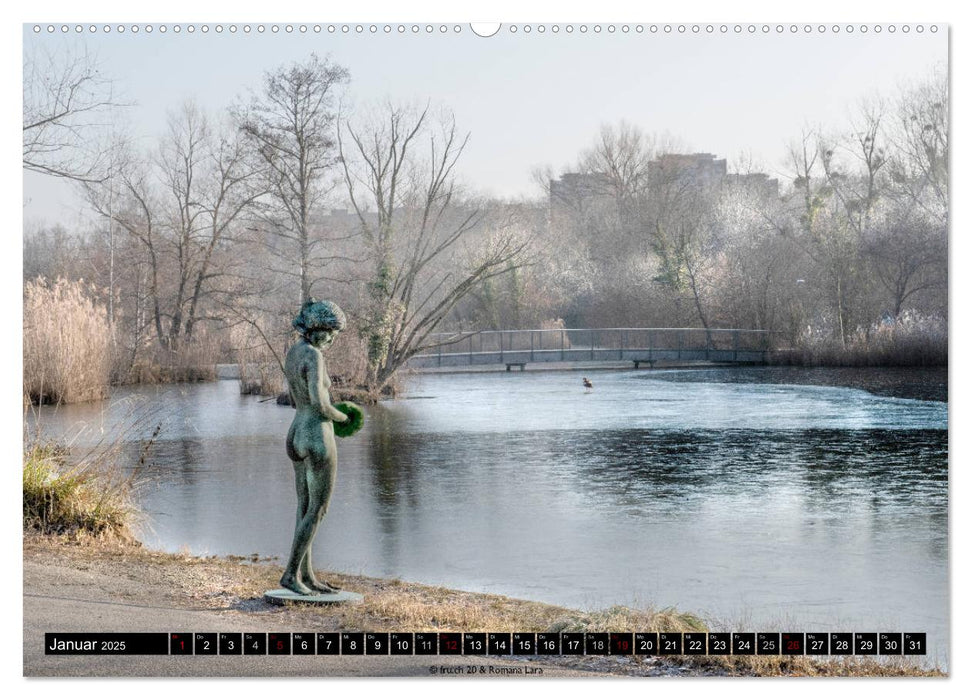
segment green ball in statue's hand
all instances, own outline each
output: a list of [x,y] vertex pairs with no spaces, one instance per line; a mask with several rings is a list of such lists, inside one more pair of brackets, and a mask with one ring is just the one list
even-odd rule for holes
[[359,431],[363,425],[364,421],[364,415],[362,409],[357,405],[351,402],[341,402],[334,405],[337,410],[347,415],[348,419],[344,422],[333,422],[334,432],[337,437],[348,437]]

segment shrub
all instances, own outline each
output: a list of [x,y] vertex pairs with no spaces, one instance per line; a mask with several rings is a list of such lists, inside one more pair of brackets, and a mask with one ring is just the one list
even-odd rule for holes
[[25,448],[23,459],[23,531],[47,535],[88,535],[133,541],[132,527],[138,511],[133,501],[133,478],[122,475],[114,466],[106,453],[69,465],[66,448],[36,443]]
[[946,321],[936,316],[925,316],[913,311],[906,311],[892,321],[883,321],[865,328],[858,328],[847,340],[845,346],[824,329],[809,329],[802,335],[794,349],[781,352],[778,356],[781,361],[800,365],[819,366],[942,366],[948,363],[948,331]]

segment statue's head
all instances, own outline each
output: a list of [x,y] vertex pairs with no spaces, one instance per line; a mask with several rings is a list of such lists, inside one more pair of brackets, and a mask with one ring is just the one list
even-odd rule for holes
[[308,301],[303,304],[300,311],[292,321],[292,325],[298,333],[309,340],[311,335],[322,331],[329,332],[334,335],[346,327],[346,318],[343,312],[335,303],[328,301],[318,301],[311,297]]

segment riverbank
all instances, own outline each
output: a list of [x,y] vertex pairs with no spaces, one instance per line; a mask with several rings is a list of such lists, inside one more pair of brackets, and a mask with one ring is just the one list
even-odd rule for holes
[[[264,658],[194,657],[189,661],[172,657],[47,657],[41,652],[44,632],[149,631],[161,632],[454,631],[686,631],[704,628],[694,615],[669,611],[638,611],[619,607],[589,612],[488,594],[465,592],[400,581],[329,573],[322,576],[333,584],[365,595],[362,604],[327,607],[277,607],[262,600],[263,591],[278,587],[279,564],[258,557],[198,557],[154,551],[137,545],[71,541],[65,538],[28,536],[24,537],[24,674],[30,676],[70,675],[125,676],[157,675],[220,676],[328,675],[345,676],[429,676],[433,665],[457,666],[473,657],[434,657],[434,665],[425,657],[310,657]],[[527,670],[534,676],[783,676],[943,676],[940,672],[921,669],[909,659],[850,657],[819,661],[805,657],[486,657],[476,664]]]

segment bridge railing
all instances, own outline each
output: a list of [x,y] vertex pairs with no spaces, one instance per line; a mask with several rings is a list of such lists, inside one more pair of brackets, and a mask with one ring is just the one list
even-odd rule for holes
[[[571,329],[539,329],[438,333],[431,335],[434,346],[414,358],[423,365],[440,364],[443,358],[457,359],[458,355],[467,355],[468,363],[487,362],[513,362],[607,360],[700,359],[747,360],[756,352],[764,359],[764,353],[771,348],[773,332],[764,330],[684,328],[611,328]],[[440,362],[430,362],[436,357]]]

